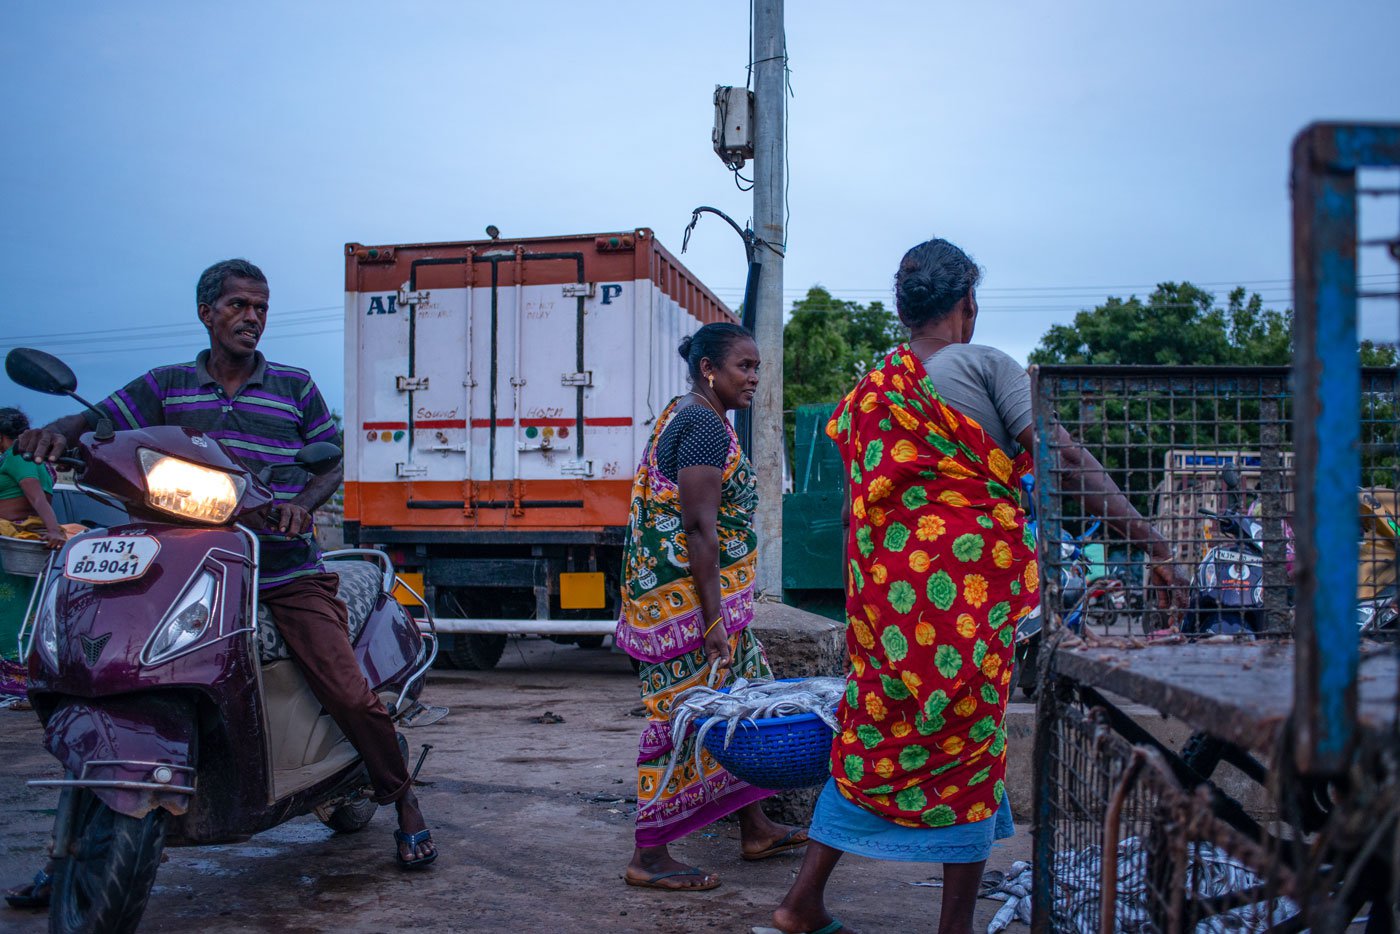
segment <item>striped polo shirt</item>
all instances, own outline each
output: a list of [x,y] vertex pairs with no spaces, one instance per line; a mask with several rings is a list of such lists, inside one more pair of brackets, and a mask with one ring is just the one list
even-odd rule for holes
[[[210,351],[204,350],[190,363],[159,367],[149,371],[100,402],[118,430],[170,425],[196,429],[217,440],[226,451],[255,474],[270,465],[273,469],[269,487],[279,501],[289,501],[301,493],[311,476],[295,464],[295,454],[308,443],[324,441],[340,444],[340,432],[308,371],[267,361],[261,353],[255,353],[256,365],[250,378],[231,399],[206,368]],[[296,537],[260,532],[260,590],[281,586],[296,578],[324,572],[313,530]],[[89,423],[95,423],[96,416],[88,412]]]

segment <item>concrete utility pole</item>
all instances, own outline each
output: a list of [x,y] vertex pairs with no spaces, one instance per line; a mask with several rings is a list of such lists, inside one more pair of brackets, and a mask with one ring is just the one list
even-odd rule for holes
[[757,472],[760,501],[756,516],[759,544],[758,591],[780,597],[782,592],[782,503],[784,451],[783,412],[783,252],[785,248],[785,119],[786,63],[783,0],[753,0],[752,57],[754,80],[754,187],[753,228],[762,242],[757,256],[762,265],[756,304],[756,338],[762,362],[762,377],[753,405],[753,461]]

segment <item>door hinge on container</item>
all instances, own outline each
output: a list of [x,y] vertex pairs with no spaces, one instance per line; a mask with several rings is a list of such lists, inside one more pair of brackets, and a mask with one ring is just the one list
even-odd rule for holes
[[589,460],[573,461],[567,462],[561,465],[561,473],[566,476],[574,476],[589,477],[593,476],[593,463],[590,459]]
[[427,471],[426,467],[404,462],[398,462],[396,465],[396,476],[402,478],[409,478],[426,475]]
[[397,305],[404,306],[429,303],[430,297],[430,291],[424,290],[415,291],[411,292],[405,289],[399,289],[397,296]]
[[430,381],[430,377],[413,377],[400,375],[396,377],[396,387],[398,392],[404,392],[425,391],[429,389]]
[[578,297],[591,298],[595,296],[595,291],[596,283],[590,282],[585,283],[567,283],[562,285],[562,293],[565,298]]
[[564,386],[587,387],[592,387],[592,371],[584,371],[580,372],[566,373],[561,375],[561,382]]

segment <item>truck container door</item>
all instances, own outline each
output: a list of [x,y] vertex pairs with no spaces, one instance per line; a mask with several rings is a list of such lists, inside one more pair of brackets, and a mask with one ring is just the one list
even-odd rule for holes
[[[413,277],[399,295],[407,332],[407,354],[393,380],[406,427],[404,457],[395,470],[399,479],[461,482],[472,454],[468,434],[467,408],[471,374],[462,375],[463,363],[473,342],[471,305],[473,296],[470,288],[417,288],[421,270],[415,269]],[[378,347],[365,347],[366,353],[374,355]]]
[[476,258],[479,270],[473,304],[476,339],[468,369],[474,376],[475,388],[470,417],[472,442],[480,456],[475,459],[472,479],[489,483],[554,479],[588,475],[584,442],[584,395],[591,382],[584,358],[584,302],[589,290],[584,281],[583,253],[534,253],[518,250],[483,253]]

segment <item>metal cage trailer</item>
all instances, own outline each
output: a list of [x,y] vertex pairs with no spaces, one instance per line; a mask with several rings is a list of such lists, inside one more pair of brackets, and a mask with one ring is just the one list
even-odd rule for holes
[[595,645],[616,626],[622,547],[634,467],[656,418],[670,399],[686,390],[685,365],[675,350],[681,338],[708,322],[736,320],[730,310],[643,227],[626,232],[448,243],[346,246],[346,464],[345,527],[347,542],[384,546],[432,607],[439,631],[449,634],[444,652],[460,666],[483,668],[496,664],[508,634],[538,634]]
[[[1396,370],[1358,365],[1358,300],[1398,297],[1393,290],[1369,294],[1357,279],[1365,249],[1385,267],[1400,259],[1400,234],[1360,235],[1357,206],[1362,197],[1398,198],[1395,170],[1381,186],[1357,177],[1367,166],[1400,169],[1400,126],[1317,124],[1299,134],[1293,150],[1295,359],[1292,368],[1042,367],[1033,373],[1042,600],[1046,639],[1037,694],[1033,930],[1078,932],[1393,931],[1400,927],[1400,615],[1395,590],[1400,536],[1400,377]],[[1094,521],[1074,496],[1078,458],[1066,456],[1056,424],[1097,457],[1143,516],[1170,500],[1170,514],[1154,516],[1183,575],[1148,594],[1142,620],[1105,632],[1065,624],[1074,617],[1059,535],[1074,535]],[[1177,490],[1173,452],[1210,456],[1183,497],[1162,496]],[[1147,543],[1105,528],[1106,546],[1142,550]],[[1180,624],[1174,633],[1149,621],[1158,604]]]

